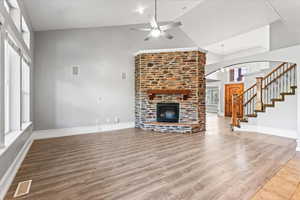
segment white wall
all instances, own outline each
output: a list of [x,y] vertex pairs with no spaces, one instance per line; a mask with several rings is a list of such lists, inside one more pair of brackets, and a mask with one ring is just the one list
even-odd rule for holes
[[225,57],[218,54],[216,54],[212,52],[208,52],[206,58],[206,63],[209,64],[221,62],[224,58]]
[[261,132],[272,133],[272,131],[274,135],[284,136],[286,137],[297,138],[297,108],[296,110],[294,106],[291,105],[296,105],[297,103],[297,95],[292,95],[294,96],[286,96],[284,102],[276,102],[274,108],[267,108],[265,113],[258,113],[258,117],[256,118],[249,118],[249,122],[247,123],[242,123],[241,127],[246,128],[250,126],[255,127],[261,131]]
[[274,50],[282,48],[289,47],[295,45],[300,44],[300,37],[299,32],[296,32],[288,27],[285,23],[281,21],[278,21],[273,23],[270,26],[270,40],[271,50]]
[[224,60],[229,60],[237,58],[240,58],[252,55],[255,55],[256,54],[265,52],[269,50],[269,47],[268,49],[264,47],[254,47],[252,48],[243,50],[235,52],[235,53],[225,55],[223,59]]
[[[119,118],[121,123],[130,122],[134,122],[134,53],[140,50],[147,49],[168,48],[191,47],[196,45],[179,29],[170,32],[176,37],[172,40],[162,39],[156,39],[146,42],[143,39],[148,33],[132,31],[130,26],[114,27],[52,31],[38,32],[35,33],[35,65],[34,82],[35,88],[34,103],[35,107],[34,120],[34,125],[36,130],[54,129],[87,126],[93,126],[110,123],[114,123],[115,117]],[[80,66],[80,75],[77,77],[72,76],[71,66]],[[121,80],[123,72],[127,73],[127,80]]]

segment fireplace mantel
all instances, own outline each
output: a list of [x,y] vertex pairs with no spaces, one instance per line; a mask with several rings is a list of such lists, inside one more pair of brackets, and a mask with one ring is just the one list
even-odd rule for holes
[[187,100],[188,99],[190,94],[191,94],[191,90],[177,89],[150,89],[152,90],[148,90],[147,93],[150,100],[153,100],[157,94],[176,94],[183,95],[183,100]]

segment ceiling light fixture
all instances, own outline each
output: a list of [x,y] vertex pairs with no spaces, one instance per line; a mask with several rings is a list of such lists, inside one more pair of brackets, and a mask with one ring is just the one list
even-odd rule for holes
[[142,15],[143,14],[144,14],[146,8],[142,6],[140,6],[134,11]]
[[151,36],[155,38],[157,38],[161,36],[161,31],[158,29],[153,29],[151,32]]
[[155,0],[155,11],[154,16],[150,22],[150,27],[140,28],[130,28],[133,30],[150,32],[146,38],[143,40],[147,41],[154,37],[155,38],[162,36],[166,37],[168,39],[173,39],[174,37],[170,34],[165,31],[175,28],[176,28],[182,25],[182,23],[180,22],[174,22],[164,25],[159,25],[157,11],[157,0]]

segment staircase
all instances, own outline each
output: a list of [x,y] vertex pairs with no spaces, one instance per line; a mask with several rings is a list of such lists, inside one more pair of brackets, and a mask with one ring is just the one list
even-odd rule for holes
[[256,77],[256,83],[239,95],[233,95],[232,114],[231,124],[232,128],[236,127],[240,127],[240,122],[248,122],[248,119],[257,117],[257,113],[262,112],[266,112],[268,107],[275,107],[277,102],[285,101],[285,96],[290,95],[295,95],[297,86],[297,65],[292,63],[285,63],[287,62],[281,64],[269,73],[264,77]]

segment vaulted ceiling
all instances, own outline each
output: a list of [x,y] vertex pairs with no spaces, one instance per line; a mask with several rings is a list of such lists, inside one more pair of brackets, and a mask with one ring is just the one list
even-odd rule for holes
[[[150,19],[154,14],[154,0],[26,0],[24,2],[29,14],[33,27],[36,31],[47,30],[60,29],[81,28],[94,27],[113,26],[133,24],[148,23]],[[158,12],[160,21],[170,21],[175,19],[186,13],[195,6],[204,1],[205,0],[158,0]],[[144,14],[139,14],[138,9],[144,10]]]
[[[165,21],[180,20],[184,23],[181,28],[197,45],[203,48],[207,47],[215,50],[215,53],[220,53],[220,44],[226,43],[227,51],[231,53],[239,48],[239,50],[261,46],[261,41],[253,40],[253,34],[248,34],[249,37],[245,39],[244,34],[251,31],[265,26],[279,20],[283,21],[291,30],[300,33],[300,0],[158,0],[158,5],[159,21]],[[38,31],[62,29],[81,28],[111,26],[128,25],[135,24],[148,23],[154,12],[154,0],[47,0],[26,0],[24,3],[29,15],[34,30]],[[244,39],[243,48],[235,38],[232,44],[232,38],[242,35]],[[137,9],[141,9],[144,13],[137,12]]]
[[240,34],[244,33],[271,23],[279,19],[278,14],[267,4],[265,0],[206,0],[203,4],[199,5],[180,18],[183,23],[183,30],[200,46],[204,46],[215,43]]
[[268,0],[274,7],[274,11],[278,13],[281,19],[286,25],[289,29],[291,31],[295,32],[299,34],[300,32],[300,1],[298,0]]

